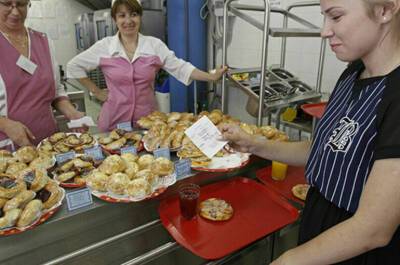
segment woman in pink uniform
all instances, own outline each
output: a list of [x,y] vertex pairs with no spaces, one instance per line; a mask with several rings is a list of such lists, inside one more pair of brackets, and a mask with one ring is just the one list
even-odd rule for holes
[[[98,126],[101,131],[109,131],[115,128],[118,123],[130,121],[134,123],[141,117],[149,114],[156,109],[156,104],[153,86],[156,74],[161,67],[187,86],[192,80],[213,81],[219,80],[227,68],[222,67],[211,74],[199,70],[189,63],[177,58],[162,41],[156,38],[139,34],[143,9],[137,0],[118,0],[113,1],[111,13],[119,31],[115,36],[105,38],[97,42],[89,49],[73,58],[67,65],[67,77],[77,79],[98,99],[104,103],[99,116]],[[101,67],[106,80],[108,92],[97,87],[87,76],[87,71]]]
[[73,107],[59,82],[57,67],[47,37],[42,33],[29,29],[24,26],[30,1],[26,0],[0,0],[0,128],[0,148],[11,146],[22,146],[35,144],[57,131],[57,127],[53,115],[51,106],[55,107],[69,119],[75,119],[83,117],[83,113],[79,112]]

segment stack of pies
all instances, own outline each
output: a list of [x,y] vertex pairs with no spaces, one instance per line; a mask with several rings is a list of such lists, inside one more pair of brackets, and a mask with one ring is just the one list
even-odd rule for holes
[[78,134],[59,132],[54,134],[48,138],[44,140],[39,144],[38,149],[43,152],[46,152],[50,154],[54,154],[65,153],[70,151],[74,151],[80,153],[84,152],[84,149],[92,147],[96,144],[96,140],[88,133]]
[[173,173],[174,171],[174,164],[169,160],[162,157],[156,159],[153,155],[147,154],[140,157],[130,153],[120,155],[112,155],[106,158],[98,168],[92,171],[88,179],[88,185],[94,190],[100,192],[107,192],[113,195],[140,198],[146,197],[152,193],[155,188],[157,188],[162,178]]
[[50,179],[43,169],[25,169],[16,177],[5,174],[0,174],[0,230],[12,227],[23,228],[28,226],[35,222],[42,214],[61,202],[64,194],[63,190],[58,187],[57,183]]
[[107,150],[115,151],[120,149],[124,146],[128,146],[129,145],[136,147],[136,149],[139,149],[142,138],[142,134],[135,132],[131,132],[120,129],[116,129],[112,131],[111,131],[109,135],[104,137],[100,137],[98,140],[101,145]]

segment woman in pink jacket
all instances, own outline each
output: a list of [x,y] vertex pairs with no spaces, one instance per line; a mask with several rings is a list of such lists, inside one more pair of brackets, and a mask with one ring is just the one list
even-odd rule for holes
[[26,28],[24,24],[27,14],[30,1],[26,0],[10,1],[0,0],[0,7],[0,133],[0,148],[8,148],[36,144],[58,130],[53,115],[51,105],[63,113],[69,119],[81,118],[84,114],[78,111],[73,107],[59,82],[58,70],[49,41],[45,34]]
[[[105,38],[97,42],[89,49],[73,58],[67,65],[67,77],[75,78],[100,100],[104,102],[99,117],[98,126],[101,131],[109,131],[115,128],[118,123],[130,121],[134,123],[141,117],[149,114],[156,109],[156,105],[153,86],[156,74],[161,67],[187,86],[192,80],[213,81],[219,80],[227,68],[223,67],[211,74],[199,70],[189,63],[177,58],[162,41],[156,38],[140,34],[141,18],[143,11],[141,6],[137,0],[118,0],[113,1],[111,13],[119,31],[115,36]],[[101,67],[106,80],[108,91],[100,89],[87,77],[87,71]]]

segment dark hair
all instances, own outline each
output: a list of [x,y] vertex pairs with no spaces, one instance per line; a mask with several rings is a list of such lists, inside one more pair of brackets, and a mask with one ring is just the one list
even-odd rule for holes
[[143,9],[142,7],[137,0],[116,0],[113,4],[111,10],[111,15],[114,20],[116,20],[116,14],[118,9],[121,5],[125,5],[131,12],[137,12],[141,17],[143,13]]

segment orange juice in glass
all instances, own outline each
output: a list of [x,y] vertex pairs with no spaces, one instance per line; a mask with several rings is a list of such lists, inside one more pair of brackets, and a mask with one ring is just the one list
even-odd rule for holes
[[285,179],[287,174],[288,165],[287,164],[275,161],[272,161],[272,170],[271,175],[272,179],[279,181],[281,181]]

